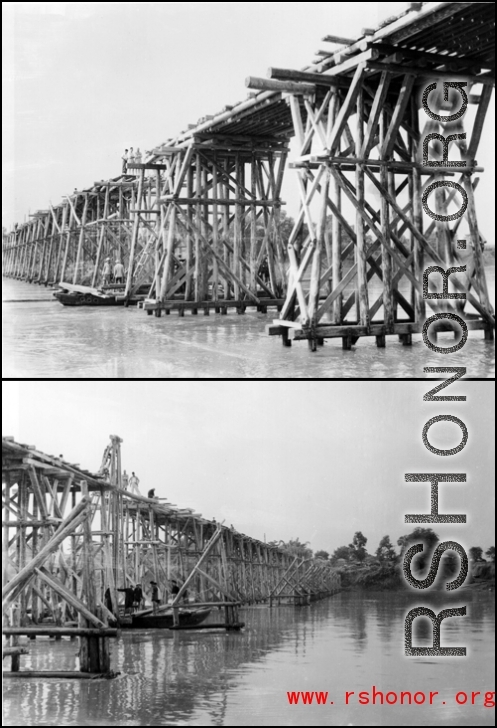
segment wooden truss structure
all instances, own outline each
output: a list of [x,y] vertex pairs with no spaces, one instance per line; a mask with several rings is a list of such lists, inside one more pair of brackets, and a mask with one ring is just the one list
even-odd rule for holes
[[[137,225],[145,223],[140,216],[154,214],[156,222],[148,245],[137,250],[132,242],[131,261],[147,256],[154,264],[154,276],[145,308],[149,313],[189,308],[195,313],[201,307],[207,314],[211,308],[225,313],[228,306],[236,306],[241,313],[247,305],[255,305],[260,311],[270,305],[280,305],[285,286],[284,252],[279,234],[281,201],[280,195],[287,152],[286,140],[263,138],[254,141],[247,137],[196,135],[179,146],[165,146],[155,155],[154,162],[130,167],[139,173]],[[151,170],[153,182],[152,200],[148,205],[144,195],[146,170]],[[134,269],[130,264],[127,293],[132,292],[132,281],[137,279]]]
[[[141,584],[147,595],[151,579],[158,583],[176,618],[181,604],[224,606],[226,629],[237,626],[237,606],[257,602],[302,604],[333,593],[340,588],[339,577],[327,562],[298,558],[275,546],[258,541],[214,521],[208,521],[192,510],[132,493],[122,488],[120,437],[112,436],[98,473],[93,474],[63,460],[7,438],[3,438],[3,593],[4,635],[11,637],[12,671],[19,671],[19,635],[79,636],[82,644],[80,663],[82,672],[108,672],[110,668],[108,638],[117,634],[108,622],[121,619],[118,589]],[[172,580],[182,585],[178,593],[172,591]]]
[[[341,337],[347,349],[362,336],[375,335],[378,346],[385,346],[385,335],[398,334],[405,345],[411,343],[412,333],[420,333],[428,316],[448,311],[463,317],[468,328],[483,328],[486,338],[493,338],[495,318],[488,292],[483,263],[483,237],[478,228],[474,195],[482,169],[475,160],[495,79],[487,71],[491,64],[468,54],[466,30],[455,23],[459,36],[452,47],[451,36],[438,44],[453,51],[461,44],[466,57],[460,58],[405,47],[403,30],[390,29],[390,42],[385,42],[386,28],[360,44],[351,45],[346,54],[329,54],[311,73],[271,68],[268,75],[282,85],[291,84],[287,94],[299,153],[291,165],[296,171],[301,209],[288,243],[289,281],[286,299],[278,321],[267,327],[269,335],[281,335],[286,346],[294,339],[307,339],[312,350],[326,338]],[[442,294],[427,296],[422,275],[429,265],[440,274],[452,267],[451,289],[457,301],[440,301]],[[477,105],[472,124],[463,124],[466,118],[457,115],[465,93],[442,94],[443,84],[463,87],[470,104]],[[429,109],[436,109],[435,121],[423,109],[423,91],[432,81]],[[470,240],[460,239],[461,205],[465,206]],[[248,79],[250,88],[267,88],[266,79]],[[479,21],[483,31],[492,34],[489,13]],[[298,234],[305,220],[310,232],[302,245]],[[438,330],[452,330],[452,324],[438,324]],[[444,119],[451,114],[456,118],[448,123]],[[431,47],[418,41],[414,46]]]
[[[226,313],[229,306],[243,313],[248,305],[266,313],[268,306],[278,307],[281,316],[267,330],[290,345],[292,339],[308,339],[313,350],[328,337],[341,337],[347,349],[361,336],[374,335],[379,346],[385,346],[385,335],[398,334],[406,345],[423,326],[427,314],[440,312],[441,301],[423,297],[423,267],[466,268],[451,275],[451,286],[467,299],[449,303],[449,309],[464,315],[468,328],[484,328],[487,339],[493,337],[494,315],[486,284],[474,196],[481,170],[475,160],[494,81],[494,21],[491,3],[412,3],[409,10],[356,40],[325,36],[334,49],[319,52],[319,59],[302,70],[271,68],[267,79],[248,78],[249,98],[202,120],[155,148],[141,164],[130,164],[125,175],[68,196],[60,206],[37,212],[3,239],[4,275],[47,285],[61,281],[99,286],[104,258],[123,261],[128,276],[121,297],[128,305],[145,285],[144,307],[149,315],[184,310]],[[293,166],[301,205],[290,239],[282,239],[281,192],[291,137],[298,148]],[[461,104],[458,92],[442,97],[443,83],[465,83],[465,92],[477,111],[448,123],[428,117],[421,106],[423,89],[437,81],[429,103],[447,115]],[[462,248],[459,217],[443,222],[423,212],[423,194],[434,182],[439,184],[427,202],[434,215],[454,215],[461,206],[460,186],[467,196],[466,218],[470,232]]]
[[15,227],[4,242],[4,275],[44,285],[53,285],[60,281],[95,286],[101,284],[101,268],[106,257],[128,264],[133,222],[131,211],[135,206],[135,176],[124,176],[118,180],[101,181],[88,190],[82,191],[76,190],[59,205],[33,214],[29,222]]

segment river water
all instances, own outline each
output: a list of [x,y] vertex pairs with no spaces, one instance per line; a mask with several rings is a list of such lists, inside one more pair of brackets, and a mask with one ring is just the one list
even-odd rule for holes
[[[494,690],[494,606],[493,591],[473,592],[463,589],[452,595],[436,594],[421,600],[419,594],[345,592],[306,607],[248,608],[240,611],[247,627],[239,633],[206,631],[175,633],[129,632],[113,642],[112,668],[122,674],[114,680],[5,679],[4,684],[4,725],[64,725],[68,726],[143,725],[201,725],[216,726],[249,725],[494,725],[494,709],[484,706],[485,692]],[[406,658],[403,653],[403,621],[407,610],[422,603],[437,611],[445,607],[467,605],[467,616],[443,621],[441,646],[467,646],[466,658]],[[58,642],[42,638],[27,644],[32,654],[21,658],[21,669],[77,670],[77,642],[66,638]],[[424,704],[392,704],[359,705],[358,691],[369,691],[371,701],[373,686],[385,693],[418,692],[417,701],[426,696]],[[288,691],[329,691],[326,705],[289,705]],[[413,645],[430,645],[430,629],[418,618]],[[467,704],[457,705],[464,700],[463,692],[470,697]],[[345,705],[345,691],[354,692]],[[438,692],[429,705],[429,691]]]
[[[307,342],[295,342],[291,349],[282,346],[280,337],[268,337],[264,326],[278,316],[275,308],[266,315],[248,311],[241,317],[232,309],[228,315],[193,316],[188,313],[182,318],[175,314],[156,319],[135,308],[65,307],[54,300],[49,289],[6,278],[3,282],[3,376],[11,378],[49,378],[66,379],[107,378],[223,378],[287,378],[291,379],[322,378],[421,378],[425,366],[441,366],[440,355],[427,349],[419,335],[413,336],[413,347],[403,347],[395,337],[387,337],[387,348],[377,349],[374,337],[363,337],[351,351],[342,351],[341,340],[328,340],[314,353],[308,352]],[[487,378],[495,375],[494,343],[484,341],[483,331],[473,331],[463,349],[455,354],[444,356],[443,366],[466,366],[470,377]],[[452,333],[440,334],[441,345],[447,347],[453,339]],[[493,299],[494,267],[486,272]]]

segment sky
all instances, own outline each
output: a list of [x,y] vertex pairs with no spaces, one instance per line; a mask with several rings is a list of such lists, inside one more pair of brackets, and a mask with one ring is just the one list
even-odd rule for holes
[[[80,2],[61,3],[6,2],[2,4],[3,188],[2,225],[9,229],[37,210],[59,203],[64,195],[120,174],[122,153],[131,146],[147,150],[174,136],[201,117],[245,99],[248,92],[244,82],[247,76],[265,76],[269,66],[300,68],[309,64],[318,48],[333,47],[320,41],[326,33],[356,38],[364,27],[375,27],[381,20],[404,11],[406,2],[314,3],[142,2],[138,3]],[[494,143],[495,115],[491,105],[477,160],[486,167],[476,198],[481,229],[493,246],[494,210]],[[286,175],[282,195],[290,215],[296,214],[298,197],[296,180],[291,172]]]
[[[405,473],[467,473],[467,483],[440,485],[440,513],[467,513],[467,525],[441,525],[434,528],[442,540],[455,540],[465,547],[480,546],[485,550],[494,544],[494,382],[461,380],[444,393],[467,395],[467,402],[423,402],[429,384],[425,381],[372,381],[276,382],[68,382],[3,382],[3,434],[96,472],[111,433],[122,437],[122,467],[137,474],[143,495],[154,486],[158,495],[181,507],[191,507],[208,519],[215,518],[250,536],[270,542],[298,538],[315,549],[329,551],[349,543],[358,529],[368,538],[367,549],[374,554],[380,540],[387,533],[395,545],[399,536],[410,533],[415,526],[404,522],[405,513],[429,513],[431,488],[426,484],[404,482]],[[453,414],[466,424],[469,442],[459,454],[444,458],[427,451],[420,438],[425,422],[439,414]],[[439,422],[431,427],[428,435],[434,448],[457,447],[461,437],[458,425]]]

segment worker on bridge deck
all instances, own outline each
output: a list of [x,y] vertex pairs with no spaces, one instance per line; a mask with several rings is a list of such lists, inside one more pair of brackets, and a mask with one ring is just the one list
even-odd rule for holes
[[114,268],[114,280],[116,284],[119,283],[123,283],[125,271],[123,263],[118,259],[117,258]]
[[125,152],[123,156],[122,157],[122,173],[125,174],[127,170],[128,154],[129,149],[125,149]]
[[132,470],[132,474],[129,480],[129,486],[130,492],[135,494],[140,496],[140,492],[138,486],[140,481],[133,471]]
[[105,260],[102,272],[103,278],[103,285],[108,285],[110,282],[112,270],[111,268],[110,257],[107,257]]

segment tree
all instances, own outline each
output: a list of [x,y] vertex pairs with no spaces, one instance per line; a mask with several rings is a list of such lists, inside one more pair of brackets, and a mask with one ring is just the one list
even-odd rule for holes
[[407,548],[414,543],[424,542],[423,543],[425,547],[428,551],[432,550],[439,541],[439,536],[430,528],[416,527],[414,531],[407,535],[399,537],[397,543],[401,548],[402,554]]
[[367,542],[367,538],[362,534],[363,533],[359,531],[354,534],[353,541],[349,546],[352,552],[352,556],[358,561],[362,562],[365,558],[367,554],[367,549],[366,551],[365,545]]
[[312,557],[313,552],[308,546],[309,542],[301,543],[298,537],[294,539],[291,539],[287,542],[280,541],[279,546],[281,549],[286,551],[300,558],[308,559]]
[[314,557],[319,559],[328,560],[329,558],[329,554],[327,551],[321,550],[317,552],[316,552],[314,556]]
[[421,542],[424,546],[424,551],[420,554],[416,554],[417,565],[420,570],[424,568],[430,559],[436,545],[440,540],[438,535],[430,528],[417,527],[409,535],[401,536],[396,543],[401,547],[401,560],[405,552],[410,546]]
[[489,557],[492,562],[495,562],[495,548],[496,547],[492,546],[485,552],[485,555]]
[[343,559],[348,562],[351,556],[351,549],[347,546],[341,546],[336,549],[333,553],[330,560],[332,563],[336,563],[339,559]]
[[397,555],[392,544],[388,535],[387,535],[382,538],[376,551],[376,555],[377,559],[383,562],[391,562],[396,561]]
[[474,561],[479,561],[483,560],[482,555],[484,550],[480,547],[471,547],[469,550],[470,559]]

